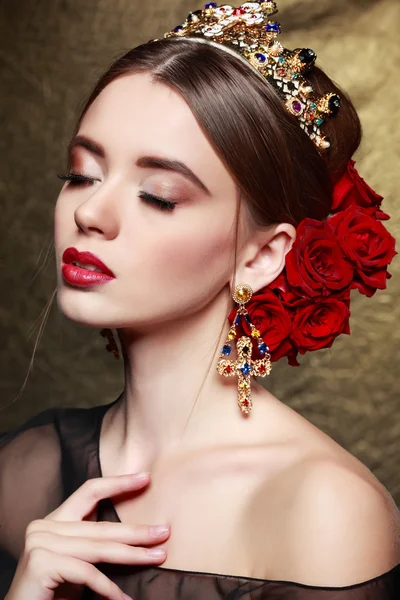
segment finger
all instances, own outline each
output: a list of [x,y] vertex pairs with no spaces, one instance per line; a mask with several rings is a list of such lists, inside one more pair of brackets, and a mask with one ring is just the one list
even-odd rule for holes
[[95,522],[82,521],[74,522],[53,521],[44,519],[40,519],[30,522],[26,530],[25,539],[32,533],[46,532],[64,536],[100,539],[104,541],[112,541],[134,545],[139,545],[154,544],[166,539],[170,534],[170,528],[166,525],[157,526],[166,530],[156,532],[153,525],[137,525],[133,526],[105,521]]
[[120,588],[93,565],[88,563],[83,562],[72,557],[55,554],[43,548],[38,548],[30,554],[27,567],[32,579],[41,583],[41,592],[44,587],[49,590],[54,590],[62,584],[67,582],[79,585],[85,585],[102,597],[112,600],[125,600],[125,595]]
[[29,555],[37,549],[43,549],[57,554],[75,558],[90,563],[100,563],[98,562],[135,565],[144,565],[158,563],[164,561],[166,557],[166,552],[164,548],[145,548],[138,546],[132,546],[122,543],[91,538],[71,537],[55,534],[51,532],[35,532],[27,536],[25,543],[25,552]]
[[44,518],[46,519],[68,521],[81,521],[87,514],[91,512],[100,500],[141,488],[149,482],[150,474],[140,474],[93,478],[87,480],[74,492],[55,510]]

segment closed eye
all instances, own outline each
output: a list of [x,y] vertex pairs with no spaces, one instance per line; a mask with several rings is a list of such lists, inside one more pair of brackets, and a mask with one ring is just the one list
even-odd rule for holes
[[62,180],[69,182],[69,185],[76,186],[87,184],[92,184],[96,181],[100,181],[98,179],[94,178],[81,174],[73,172],[70,172],[66,174],[58,174],[57,177]]
[[168,210],[172,211],[175,207],[177,203],[172,201],[168,201],[143,191],[139,193],[139,197],[143,200],[158,207],[162,210]]
[[[82,186],[86,184],[92,184],[96,181],[100,181],[99,179],[91,177],[81,174],[73,172],[70,172],[66,174],[58,174],[57,177],[62,180],[68,181],[70,186]],[[177,203],[172,201],[168,201],[161,198],[148,193],[148,192],[143,191],[139,193],[139,197],[147,203],[152,204],[156,206],[162,210],[167,210],[172,211],[175,207]]]

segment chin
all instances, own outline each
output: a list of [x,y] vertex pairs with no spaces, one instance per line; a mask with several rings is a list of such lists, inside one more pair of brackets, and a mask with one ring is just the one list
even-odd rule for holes
[[96,307],[93,296],[90,296],[87,290],[80,290],[63,286],[57,290],[57,304],[59,309],[67,319],[79,324],[89,327],[97,328],[110,327],[109,323],[104,321],[104,317],[107,313],[106,308]]

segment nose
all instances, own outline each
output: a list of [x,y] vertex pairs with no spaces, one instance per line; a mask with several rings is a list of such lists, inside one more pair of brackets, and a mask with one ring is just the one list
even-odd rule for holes
[[89,236],[99,236],[108,239],[113,239],[118,235],[119,229],[119,221],[117,212],[116,193],[116,188],[104,183],[94,190],[92,194],[75,209],[74,214],[74,220],[79,230],[83,233]]

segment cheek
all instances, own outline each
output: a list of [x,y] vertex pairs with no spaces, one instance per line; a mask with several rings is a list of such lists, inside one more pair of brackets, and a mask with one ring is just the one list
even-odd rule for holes
[[71,244],[71,237],[76,229],[76,225],[74,219],[74,208],[72,203],[68,202],[66,198],[63,197],[62,191],[57,199],[54,211],[54,237],[57,263],[59,263],[61,259],[60,255],[61,249],[64,249]]
[[59,237],[62,232],[62,223],[63,221],[62,216],[63,212],[62,207],[62,203],[60,199],[60,197],[58,197],[55,207],[54,212],[54,231],[56,239]]
[[[168,317],[181,317],[202,309],[222,288],[229,280],[231,275],[234,240],[222,223],[218,229],[215,225],[213,229],[187,228],[183,231],[177,231],[173,236],[162,233],[152,239],[148,238],[145,251],[142,256],[132,267],[132,281],[140,280],[143,284],[146,300],[132,303],[137,306],[141,304],[142,308],[155,323]],[[131,291],[136,295],[136,290]]]
[[54,212],[55,235],[60,235],[63,231],[69,224],[67,220],[66,221],[67,214],[71,212],[68,208],[68,204],[63,196],[63,192],[61,192],[56,201]]
[[153,270],[157,270],[163,277],[175,282],[179,280],[180,285],[184,284],[184,280],[191,281],[200,277],[203,281],[224,279],[231,268],[230,258],[233,257],[234,245],[234,238],[225,223],[221,222],[212,226],[199,226],[193,229],[193,225],[177,231],[172,235],[158,235],[150,244],[150,254],[148,258]]
[[65,217],[65,211],[63,201],[62,203],[61,194],[57,199],[54,211],[54,233],[56,250],[58,250],[62,244],[62,239],[65,234],[66,226],[68,222]]

